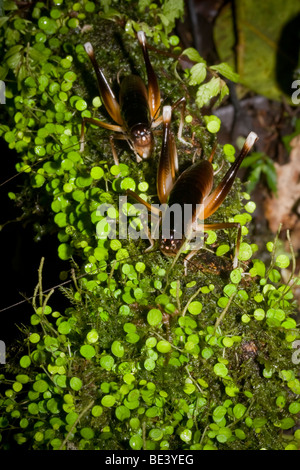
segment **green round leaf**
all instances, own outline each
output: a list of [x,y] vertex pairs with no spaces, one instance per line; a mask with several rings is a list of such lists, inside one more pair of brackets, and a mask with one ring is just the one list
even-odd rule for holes
[[102,398],[101,403],[104,407],[111,407],[115,404],[116,400],[114,396],[110,395],[107,395]]
[[148,312],[147,317],[147,322],[152,326],[156,326],[160,324],[162,320],[162,312],[158,309],[152,309]]
[[30,379],[28,375],[23,374],[19,374],[16,376],[16,380],[22,384],[27,384]]
[[28,411],[30,414],[37,415],[39,412],[39,408],[37,403],[29,403],[28,407]]
[[242,418],[242,417],[245,413],[247,408],[242,404],[238,403],[238,404],[234,406],[233,410],[234,416],[238,419]]
[[139,341],[140,337],[137,333],[128,333],[126,336],[126,341],[133,344],[133,343],[137,343]]
[[221,427],[218,432],[217,439],[218,441],[222,443],[227,442],[230,437],[231,437],[232,433],[230,429],[225,427]]
[[65,335],[71,332],[71,326],[69,322],[68,321],[64,321],[60,323],[58,327],[58,332],[61,334]]
[[150,371],[155,369],[156,364],[154,359],[150,358],[147,358],[144,362],[144,366],[146,370]]
[[129,444],[132,449],[137,450],[141,450],[143,447],[143,440],[141,436],[137,434],[136,434],[130,437]]
[[201,313],[202,309],[202,303],[198,301],[192,301],[188,306],[188,311],[193,315],[197,315]]
[[93,407],[91,412],[94,417],[100,417],[103,412],[103,408],[101,406],[97,405],[93,406]]
[[100,167],[96,166],[92,168],[90,174],[93,179],[100,179],[102,178],[104,174],[104,170]]
[[263,320],[265,316],[265,311],[261,308],[259,308],[255,310],[253,315],[255,319],[259,321]]
[[288,256],[284,255],[280,255],[276,257],[276,259],[275,263],[278,267],[283,269],[288,267],[290,263]]
[[225,244],[221,245],[217,248],[216,253],[217,256],[222,256],[230,250],[230,249],[229,245]]
[[192,437],[192,431],[189,429],[184,429],[180,434],[180,439],[185,442],[188,443],[191,441]]
[[157,428],[153,428],[155,429],[151,429],[149,433],[149,438],[155,441],[158,441],[162,439],[164,435],[162,430]]
[[228,370],[225,364],[219,363],[214,365],[214,372],[217,376],[224,377],[228,374]]
[[164,340],[160,340],[157,344],[156,347],[159,352],[164,353],[168,353],[171,349],[171,345],[168,341]]
[[98,333],[96,329],[93,329],[89,332],[88,332],[86,337],[88,342],[91,343],[95,343],[97,342],[99,337]]
[[41,380],[36,381],[33,385],[33,389],[38,392],[43,393],[48,389],[48,385],[46,381],[41,379]]
[[50,398],[47,402],[47,408],[51,413],[58,414],[60,410],[59,408],[59,404],[58,399],[54,398]]
[[130,418],[130,411],[126,406],[120,405],[122,406],[118,406],[115,411],[115,414],[118,420],[123,421],[126,419]]
[[116,340],[116,341],[113,342],[111,348],[112,353],[117,357],[122,358],[125,352],[125,351],[124,347],[121,342]]
[[280,422],[280,428],[286,430],[292,428],[295,424],[295,423],[294,419],[287,417],[288,418],[283,418]]
[[135,191],[136,187],[136,183],[135,182],[132,178],[128,177],[125,177],[121,183],[121,187],[124,191],[128,189]]
[[58,255],[60,259],[64,260],[68,260],[72,255],[73,251],[71,246],[65,243],[63,243],[59,245],[58,250]]
[[227,413],[227,408],[224,406],[220,405],[215,408],[213,412],[213,418],[214,422],[218,423],[223,420],[224,417]]
[[289,412],[293,414],[296,414],[300,412],[300,403],[298,402],[294,402],[289,405]]
[[241,273],[239,269],[235,269],[230,273],[230,277],[231,281],[235,284],[237,284],[241,281],[242,277]]
[[37,333],[32,333],[29,337],[30,342],[36,344],[34,343],[38,343],[40,340],[40,335]]
[[80,378],[76,377],[72,377],[70,380],[70,386],[73,390],[78,391],[80,390],[82,386],[82,382]]
[[113,357],[109,355],[106,355],[101,357],[100,362],[101,367],[102,367],[107,370],[111,370],[114,364],[114,359]]
[[234,339],[231,337],[224,337],[222,341],[223,345],[226,347],[231,347],[234,343]]
[[87,359],[90,359],[95,356],[96,352],[94,347],[90,345],[83,345],[82,347],[81,345],[80,351],[81,355]]
[[89,440],[93,438],[94,436],[94,431],[90,428],[88,427],[84,427],[86,428],[82,428],[80,431],[81,436],[85,439]]
[[240,248],[239,254],[238,258],[242,261],[245,261],[251,258],[252,254],[252,250],[251,245],[250,245],[246,243],[241,243]]
[[20,365],[22,368],[26,368],[30,366],[31,362],[31,360],[29,356],[25,355],[26,356],[22,356],[22,358],[20,360]]

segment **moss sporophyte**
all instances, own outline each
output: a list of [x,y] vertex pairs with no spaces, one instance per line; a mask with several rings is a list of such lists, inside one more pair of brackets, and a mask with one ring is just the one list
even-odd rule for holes
[[[236,178],[229,194],[209,221],[213,224],[224,222],[235,225],[221,230],[211,228],[199,241],[201,248],[188,262],[185,276],[182,259],[188,252],[171,259],[155,249],[146,253],[145,227],[155,242],[168,225],[156,232],[158,217],[143,202],[162,210],[166,206],[157,197],[157,165],[163,144],[161,134],[156,134],[153,154],[148,160],[139,162],[127,142],[114,142],[120,162],[114,162],[110,142],[111,130],[90,124],[86,127],[84,151],[80,151],[80,133],[83,119],[100,119],[111,124],[97,91],[95,78],[83,44],[90,42],[112,88],[117,89],[116,77],[121,63],[124,67],[120,79],[137,71],[147,85],[144,57],[135,34],[142,29],[152,47],[149,53],[165,106],[187,96],[186,115],[180,141],[175,133],[181,122],[179,110],[175,108],[171,125],[178,152],[179,175],[190,165],[194,156],[196,162],[209,160],[213,147],[215,152],[211,163],[217,188],[230,168],[238,159],[232,144],[216,145],[220,122],[214,116],[202,115],[198,105],[220,102],[229,90],[221,77],[236,80],[236,76],[226,64],[209,67],[194,49],[182,50],[177,37],[172,32],[176,19],[183,15],[184,1],[147,2],[107,1],[104,6],[85,0],[74,2],[53,1],[52,8],[40,1],[21,15],[14,2],[4,2],[5,14],[0,23],[0,48],[4,58],[0,68],[0,78],[6,85],[6,103],[0,133],[9,148],[16,151],[18,175],[23,175],[22,186],[9,187],[8,197],[22,210],[21,222],[33,224],[37,240],[48,234],[54,235],[58,259],[65,264],[55,288],[47,290],[47,253],[39,265],[37,286],[24,312],[22,341],[6,348],[6,362],[1,379],[0,413],[1,449],[94,449],[109,450],[298,449],[300,437],[296,427],[300,405],[299,358],[299,328],[295,318],[296,305],[293,288],[300,283],[295,275],[293,251],[284,254],[277,238],[267,244],[268,261],[259,259],[257,245],[251,242],[250,229],[255,205]],[[189,210],[176,212],[169,202],[166,214],[182,223]],[[68,307],[63,307],[53,294],[59,289],[63,293]],[[236,229],[240,230],[240,243],[235,269]],[[181,69],[183,51],[186,65],[189,59],[193,65],[185,71]],[[290,269],[290,278],[286,281],[282,271]],[[133,191],[142,200],[130,200]],[[202,155],[193,155],[201,147]]]

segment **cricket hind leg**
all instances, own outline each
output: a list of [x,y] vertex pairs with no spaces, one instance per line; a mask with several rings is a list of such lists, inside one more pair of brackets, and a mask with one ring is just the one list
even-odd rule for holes
[[[228,229],[237,228],[238,231],[236,241],[235,251],[232,266],[234,270],[238,265],[238,259],[240,247],[241,239],[241,226],[239,223],[231,222],[224,222],[222,223],[217,223],[198,225],[197,232],[202,233],[206,231],[211,230]],[[197,246],[187,254],[184,260],[185,273],[187,273],[187,264],[192,258],[203,246],[203,242],[202,239],[199,243],[198,248]]]

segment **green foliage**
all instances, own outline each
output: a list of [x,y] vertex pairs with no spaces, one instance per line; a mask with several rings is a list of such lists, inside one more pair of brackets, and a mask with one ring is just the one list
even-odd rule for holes
[[[251,269],[238,277],[239,270],[232,271],[230,280],[223,288],[223,297],[219,286],[198,286],[198,282],[183,280],[172,285],[162,283],[165,292],[152,288],[147,302],[142,298],[129,304],[129,309],[122,309],[124,302],[117,286],[108,293],[105,286],[82,283],[79,299],[77,289],[70,289],[69,294],[74,296],[74,306],[67,309],[63,315],[51,309],[38,284],[33,301],[34,313],[31,318],[32,329],[26,340],[26,353],[17,358],[20,368],[13,381],[8,380],[1,404],[3,412],[1,420],[3,447],[7,447],[10,435],[18,444],[34,449],[55,449],[75,447],[81,449],[108,449],[127,448],[121,443],[128,439],[130,449],[243,449],[263,448],[280,449],[286,446],[297,446],[297,436],[285,444],[278,431],[293,429],[300,404],[298,400],[300,385],[296,370],[292,362],[292,343],[299,337],[296,322],[288,312],[292,313],[293,296],[289,285],[284,285],[280,279],[280,267],[288,265],[288,256],[282,255],[276,256],[274,245],[271,262],[268,267],[260,260],[253,259]],[[125,290],[136,277],[132,266],[130,283],[127,275],[121,276],[118,283]],[[244,280],[246,274],[254,281],[250,290]],[[147,281],[148,276],[139,278],[140,285]],[[107,309],[107,316],[103,315],[104,302]],[[38,298],[42,305],[35,306]],[[179,310],[178,295],[182,306]],[[227,306],[231,303],[230,314]]]
[[[194,48],[189,48],[182,51],[182,56],[187,56],[194,64],[191,68],[186,70],[186,76],[188,79],[189,85],[194,86],[198,86],[196,94],[196,104],[200,109],[207,104],[214,98],[218,96],[218,100],[215,101],[214,106],[216,108],[229,93],[228,86],[224,80],[216,74],[216,72],[220,74],[224,77],[234,82],[238,81],[239,77],[226,62],[213,66],[208,66],[205,61]],[[204,83],[203,83],[208,76],[210,78]]]
[[245,158],[241,166],[241,167],[248,168],[248,181],[246,187],[247,192],[251,193],[255,188],[259,181],[264,180],[269,190],[275,194],[277,194],[277,174],[272,160],[266,155],[260,152],[253,152],[252,155]]
[[[14,3],[6,1],[0,47],[4,57],[1,73],[7,84],[6,118],[1,127],[1,135],[18,156],[16,170],[25,177],[19,193],[8,194],[23,208],[23,220],[35,213],[37,203],[43,207],[44,220],[36,216],[37,237],[46,232],[57,233],[58,257],[66,263],[66,271],[61,273],[62,280],[70,282],[61,288],[71,305],[63,311],[53,307],[51,292],[43,293],[43,260],[40,267],[38,283],[32,301],[32,313],[19,350],[8,352],[6,369],[1,377],[1,449],[105,449],[122,450],[282,449],[299,447],[299,432],[292,433],[299,407],[300,384],[297,363],[292,360],[299,329],[294,318],[295,304],[292,287],[298,283],[293,270],[288,283],[281,278],[281,269],[289,266],[294,257],[277,252],[277,240],[268,246],[270,262],[254,258],[257,247],[246,238],[255,206],[247,193],[240,193],[238,182],[216,217],[241,223],[243,237],[237,269],[230,269],[235,240],[231,233],[209,231],[202,254],[213,254],[213,268],[208,261],[200,270],[201,256],[190,264],[187,277],[180,259],[175,265],[158,252],[145,253],[146,241],[120,238],[119,225],[113,226],[120,214],[128,214],[129,226],[140,226],[139,215],[129,201],[119,206],[118,199],[128,189],[134,189],[149,201],[155,200],[155,177],[152,161],[136,164],[129,148],[124,146],[119,167],[113,164],[107,131],[90,126],[87,132],[85,152],[79,152],[79,136],[82,118],[101,115],[102,111],[91,70],[92,84],[86,85],[86,56],[82,44],[88,38],[96,44],[101,63],[114,78],[118,70],[122,52],[114,39],[116,31],[120,35],[132,61],[141,64],[141,52],[132,37],[133,29],[143,28],[154,41],[164,47],[175,20],[182,11],[182,2],[139,2],[138,9],[131,12],[130,2],[122,2],[117,13],[114,9],[121,2],[104,1],[99,12],[95,2],[55,2],[50,9],[42,2],[35,3],[31,17],[21,19]],[[180,83],[173,76],[174,62],[155,56],[154,61],[163,93],[175,100],[181,93]],[[187,136],[195,133],[206,155],[210,153],[213,138],[209,124],[217,120],[206,118],[204,127],[188,124]],[[216,152],[215,165],[220,165],[223,154],[229,162],[235,157],[232,147],[228,144]],[[217,90],[206,90],[208,100],[220,94],[220,81]],[[96,22],[95,32],[84,33],[83,28]],[[99,205],[106,203],[106,213],[99,212]],[[213,79],[221,80],[215,66]],[[194,80],[201,67],[190,73]],[[226,76],[227,66],[217,69]],[[177,47],[176,37],[170,40]]]
[[300,10],[299,3],[282,0],[265,0],[263,4],[258,0],[245,0],[241,2],[228,3],[223,6],[216,19],[214,26],[214,40],[219,57],[233,67],[240,76],[240,82],[249,89],[270,99],[281,101],[283,96],[291,104],[291,89],[292,83],[297,77],[297,71],[299,67],[299,55],[296,45],[299,26],[298,21]]
[[[102,18],[108,19],[114,21],[121,18],[125,25],[125,31],[133,37],[135,37],[135,31],[144,30],[148,37],[152,37],[155,43],[163,43],[166,47],[170,47],[168,36],[175,26],[175,22],[183,16],[184,12],[184,0],[165,0],[161,1],[143,0],[139,0],[137,6],[137,10],[132,9],[129,17],[126,4],[122,4],[117,0],[108,0],[103,2],[103,10],[100,14]],[[172,36],[171,43],[176,45],[178,40],[177,36]]]

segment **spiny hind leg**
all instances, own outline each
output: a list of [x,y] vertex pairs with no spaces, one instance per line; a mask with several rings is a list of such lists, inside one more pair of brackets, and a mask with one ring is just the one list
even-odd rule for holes
[[[234,270],[238,265],[238,260],[241,238],[241,226],[239,223],[229,222],[223,222],[225,223],[201,224],[197,225],[196,233],[203,233],[210,230],[228,229],[235,228],[238,230],[236,242],[235,252],[232,266]],[[192,258],[203,246],[203,239],[200,239],[198,243],[186,256],[184,260],[185,274],[187,273],[187,264]]]

